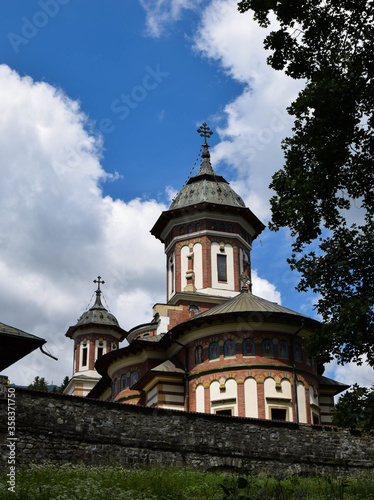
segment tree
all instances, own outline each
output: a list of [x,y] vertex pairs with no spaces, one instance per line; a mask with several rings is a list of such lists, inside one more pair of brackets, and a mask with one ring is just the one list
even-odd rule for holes
[[42,391],[48,391],[48,383],[45,379],[44,377],[39,378],[39,376],[37,376],[33,379],[35,380],[27,387],[30,389],[34,389]]
[[61,384],[58,389],[59,394],[60,393],[63,393],[64,389],[66,388],[68,384],[70,379],[69,378],[68,376],[65,376]]
[[333,424],[343,428],[360,429],[368,431],[374,429],[374,385],[370,388],[361,387],[356,384],[354,384],[349,391],[345,392],[339,399],[334,409],[333,420]]
[[[329,358],[336,357],[340,363],[355,361],[360,364],[364,355],[370,365],[374,367],[374,221],[374,176],[373,155],[374,97],[373,84],[374,62],[374,0],[243,0],[238,5],[239,12],[254,11],[254,17],[262,27],[270,26],[270,14],[274,14],[280,25],[264,39],[265,48],[272,50],[267,63],[295,79],[305,79],[305,86],[287,110],[294,118],[293,135],[282,142],[285,158],[285,166],[274,174],[270,187],[276,192],[271,200],[272,218],[270,228],[276,231],[283,227],[289,227],[293,239],[292,254],[288,260],[291,268],[299,272],[301,277],[297,291],[311,290],[320,296],[315,310],[323,317],[324,325],[311,341],[312,352]],[[360,207],[360,219],[352,222],[354,207]]]

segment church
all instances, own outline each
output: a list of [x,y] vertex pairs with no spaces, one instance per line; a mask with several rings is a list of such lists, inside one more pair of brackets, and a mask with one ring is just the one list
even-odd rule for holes
[[[323,370],[305,350],[305,342],[320,324],[316,320],[254,295],[251,284],[251,257],[252,243],[266,228],[221,175],[216,174],[211,164],[208,141],[212,132],[205,122],[197,132],[204,138],[199,172],[188,179],[167,210],[161,213],[150,232],[164,245],[166,260],[166,302],[154,304],[151,322],[135,326],[128,332],[121,328],[117,320],[103,305],[101,299],[103,280],[98,276],[95,302],[65,334],[74,341],[73,375],[64,393],[107,401],[168,409],[303,423],[330,425],[335,396],[349,387],[323,376]],[[119,347],[125,339],[129,345]]]

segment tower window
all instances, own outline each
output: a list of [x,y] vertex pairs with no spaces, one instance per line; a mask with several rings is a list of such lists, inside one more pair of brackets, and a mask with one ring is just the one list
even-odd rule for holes
[[88,366],[87,365],[87,347],[83,347],[82,352],[82,367]]
[[97,358],[100,358],[103,354],[103,347],[98,347],[97,354]]
[[217,263],[218,277],[218,281],[227,281],[227,270],[226,259],[226,255],[218,254],[217,257]]
[[171,278],[171,292],[174,292],[174,264],[171,264],[170,268]]

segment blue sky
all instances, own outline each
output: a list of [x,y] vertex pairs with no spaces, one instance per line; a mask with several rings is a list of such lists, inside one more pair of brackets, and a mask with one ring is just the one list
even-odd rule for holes
[[[20,0],[1,3],[0,10],[0,181],[0,321],[47,339],[49,351],[60,359],[57,363],[36,352],[5,371],[14,382],[27,385],[38,374],[57,384],[72,371],[72,345],[65,332],[83,312],[94,290],[92,281],[99,273],[106,281],[104,292],[110,308],[125,330],[150,319],[152,304],[165,301],[164,255],[162,245],[148,233],[161,211],[166,209],[174,192],[182,187],[196,160],[202,142],[195,129],[205,120],[212,129],[212,163],[217,172],[226,177],[256,215],[267,224],[269,220],[270,176],[283,165],[280,142],[291,130],[292,122],[284,111],[302,85],[267,67],[262,42],[265,32],[252,21],[251,15],[238,14],[235,1],[140,0],[103,2],[99,0]],[[291,239],[287,230],[272,233],[266,229],[252,250],[254,293],[314,317],[315,296],[295,293],[297,278],[285,261],[290,252]],[[373,372],[368,368],[330,366],[327,375],[348,383],[371,384]]]

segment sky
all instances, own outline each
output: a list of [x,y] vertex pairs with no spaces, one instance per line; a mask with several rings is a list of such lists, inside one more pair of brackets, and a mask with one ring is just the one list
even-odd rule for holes
[[[66,375],[72,376],[73,342],[64,336],[67,330],[92,303],[95,287],[93,281],[99,274],[105,281],[103,288],[105,302],[125,330],[152,319],[152,305],[166,301],[165,257],[162,244],[149,233],[153,225],[189,176],[198,172],[202,140],[195,130],[205,121],[214,132],[210,140],[212,164],[217,173],[224,176],[256,215],[267,225],[270,219],[271,176],[284,165],[280,141],[291,133],[292,121],[285,111],[303,85],[268,67],[263,42],[266,32],[257,26],[250,13],[238,14],[235,0],[121,0],[106,2],[99,0],[22,0],[0,3],[0,321],[48,340],[45,348],[59,361],[52,360],[37,350],[4,371],[13,384],[29,385],[37,375],[58,386]],[[287,229],[274,233],[266,229],[252,245],[253,293],[315,318],[316,295],[294,291],[299,278],[286,264],[293,242]],[[348,384],[372,385],[374,372],[367,364],[339,366],[333,362],[326,367],[325,375]]]

